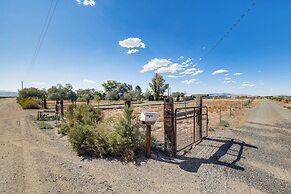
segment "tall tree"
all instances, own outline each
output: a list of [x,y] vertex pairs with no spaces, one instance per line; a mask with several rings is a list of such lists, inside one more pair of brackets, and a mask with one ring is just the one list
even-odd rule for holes
[[92,101],[94,98],[95,93],[95,89],[86,89],[82,90],[84,89],[80,89],[76,91],[77,93],[77,95],[78,97],[83,99],[86,100],[86,103],[89,104],[91,99]]
[[152,83],[149,83],[149,85],[154,95],[154,99],[157,101],[160,100],[163,95],[168,88],[170,86],[167,84],[165,84],[165,80],[164,80],[163,76],[157,73],[155,73],[154,77],[152,79]]

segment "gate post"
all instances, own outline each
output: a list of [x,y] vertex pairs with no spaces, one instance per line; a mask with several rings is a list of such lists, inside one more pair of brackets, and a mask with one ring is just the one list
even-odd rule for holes
[[197,131],[197,135],[199,139],[200,140],[201,140],[203,136],[202,127],[202,111],[203,101],[203,97],[201,96],[197,96],[196,99],[196,106],[199,107],[201,107],[197,109],[197,114],[196,112],[197,116],[196,123]]
[[167,156],[171,156],[171,157],[176,155],[176,149],[174,125],[174,107],[173,98],[171,97],[164,97],[164,145],[165,153]]

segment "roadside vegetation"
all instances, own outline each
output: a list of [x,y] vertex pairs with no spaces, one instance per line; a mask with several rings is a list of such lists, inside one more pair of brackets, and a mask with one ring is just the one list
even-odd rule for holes
[[62,125],[60,133],[64,135],[68,134],[69,140],[74,150],[81,156],[87,156],[100,158],[113,157],[118,157],[127,162],[134,160],[137,154],[143,150],[144,140],[144,136],[140,129],[138,122],[138,120],[133,117],[133,109],[125,106],[122,118],[115,122],[109,119],[105,120],[103,113],[100,109],[96,109],[89,105],[83,105],[74,109],[71,105],[68,109],[65,115],[66,123]]

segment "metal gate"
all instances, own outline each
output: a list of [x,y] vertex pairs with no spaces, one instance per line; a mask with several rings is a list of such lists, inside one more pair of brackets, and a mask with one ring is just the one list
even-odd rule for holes
[[176,108],[174,114],[174,135],[175,139],[174,141],[176,152],[177,153],[184,150],[188,148],[191,149],[193,145],[197,142],[201,141],[204,138],[208,136],[208,122],[209,124],[208,115],[208,107],[204,106],[200,107],[192,107]]

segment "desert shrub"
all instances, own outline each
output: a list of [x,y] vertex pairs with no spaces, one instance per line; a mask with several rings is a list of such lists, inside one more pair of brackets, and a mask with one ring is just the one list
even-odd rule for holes
[[74,150],[79,154],[77,155],[87,156],[98,157],[102,158],[112,153],[111,145],[109,143],[109,135],[110,133],[103,130],[99,130],[94,128],[94,127],[87,125],[78,125],[70,130],[69,133],[69,141],[70,141],[72,145]]
[[73,118],[74,122],[78,124],[90,125],[94,125],[96,126],[99,122],[103,120],[104,116],[104,115],[101,109],[97,109],[90,105],[82,105],[78,107],[77,108],[72,115],[74,115]]
[[17,98],[18,103],[20,104],[23,109],[39,109],[40,107],[40,100],[38,98],[34,97],[30,97],[26,98]]
[[74,105],[68,105],[68,106],[65,112],[65,117],[71,127],[72,125],[73,127],[74,121],[75,108]]
[[71,143],[74,150],[80,155],[96,156],[98,155],[96,152],[97,148],[95,142],[96,138],[96,134],[93,127],[88,125],[78,125],[70,130],[69,135],[69,140]]
[[132,161],[136,155],[134,154],[143,149],[144,137],[139,130],[139,126],[138,124],[133,117],[133,109],[128,107],[129,106],[125,106],[123,116],[120,120],[115,127],[116,131],[114,132],[116,133],[114,137],[116,142],[114,143],[117,143],[113,146],[114,148],[114,154],[118,156],[119,155],[121,156],[124,161]]
[[53,129],[54,127],[48,123],[44,122],[40,122],[38,123],[37,123],[40,129]]
[[45,95],[45,91],[44,90],[40,90],[36,88],[25,88],[23,89],[18,91],[18,97],[22,99],[25,99],[31,97],[41,98]]
[[68,134],[70,131],[71,127],[67,124],[63,124],[59,126],[61,127],[58,129],[58,134],[64,135],[68,135]]
[[[75,122],[73,126],[65,125],[63,129],[61,127],[61,133],[68,133],[70,142],[74,150],[80,155],[85,155],[94,157],[98,157],[102,158],[108,156],[112,156],[121,157],[124,162],[132,161],[135,157],[138,152],[143,149],[144,135],[139,131],[139,127],[138,123],[133,116],[133,109],[126,106],[124,109],[123,117],[119,121],[118,123],[113,123],[111,120],[100,122],[103,118],[103,113],[100,117],[100,112],[92,112],[91,108],[87,106],[74,111],[74,120],[77,120],[79,122]],[[92,120],[86,117],[96,118]],[[89,114],[90,116],[86,115]]]

